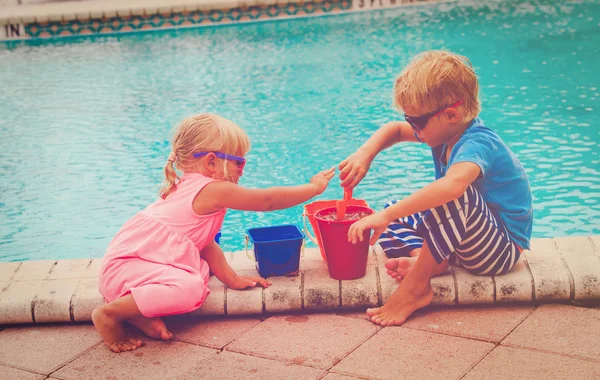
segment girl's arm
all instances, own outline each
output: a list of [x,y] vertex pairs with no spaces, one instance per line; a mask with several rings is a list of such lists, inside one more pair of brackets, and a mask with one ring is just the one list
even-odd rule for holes
[[265,288],[271,285],[270,282],[261,277],[255,276],[238,276],[226,261],[222,250],[218,244],[213,241],[201,251],[201,257],[207,262],[212,273],[226,286],[233,289],[243,289],[256,286],[258,284]]
[[263,189],[253,189],[241,187],[234,183],[227,181],[216,181],[206,186],[202,191],[203,196],[197,196],[194,201],[193,207],[195,212],[199,214],[206,214],[222,208],[251,211],[270,211],[288,208],[304,202],[323,192],[326,188],[329,181],[334,175],[334,168],[320,172],[311,179],[309,184],[295,186],[275,187]]
[[373,160],[380,152],[397,143],[402,142],[417,142],[413,129],[407,122],[394,121],[386,124],[378,130],[354,153],[344,160],[339,164],[340,176],[342,180],[341,186],[353,188],[362,180],[367,173]]
[[352,225],[348,234],[349,240],[354,243],[362,239],[363,231],[373,227],[374,231],[369,244],[374,245],[390,223],[394,220],[419,212],[431,209],[440,206],[460,197],[473,182],[479,177],[481,170],[479,166],[471,162],[460,162],[451,166],[445,176],[433,182],[407,197],[391,206],[377,213],[362,219]]

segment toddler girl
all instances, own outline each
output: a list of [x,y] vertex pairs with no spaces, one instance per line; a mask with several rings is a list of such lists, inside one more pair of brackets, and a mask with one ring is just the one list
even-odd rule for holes
[[[141,340],[127,337],[124,330],[124,322],[130,323],[152,338],[167,340],[173,337],[160,317],[191,312],[201,306],[210,291],[207,286],[210,271],[229,288],[242,289],[259,285],[267,288],[271,283],[258,276],[238,276],[227,263],[221,249],[214,239],[221,227],[227,208],[254,211],[267,211],[287,208],[302,203],[323,192],[334,174],[334,168],[317,173],[308,184],[264,189],[248,189],[237,185],[246,161],[244,157],[250,148],[249,138],[241,128],[229,120],[210,114],[202,114],[185,119],[175,131],[170,154],[165,169],[166,184],[157,200],[124,224],[110,244],[104,257],[99,277],[99,289],[107,303],[95,309],[92,314],[93,323],[111,351],[118,352],[134,350],[142,345]],[[175,167],[184,173],[178,177]]]

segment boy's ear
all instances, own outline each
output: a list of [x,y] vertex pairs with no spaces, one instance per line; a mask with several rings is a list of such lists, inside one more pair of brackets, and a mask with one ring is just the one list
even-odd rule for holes
[[461,121],[461,114],[459,110],[455,108],[451,107],[452,108],[447,108],[445,111],[446,116],[450,122],[458,122],[460,119]]

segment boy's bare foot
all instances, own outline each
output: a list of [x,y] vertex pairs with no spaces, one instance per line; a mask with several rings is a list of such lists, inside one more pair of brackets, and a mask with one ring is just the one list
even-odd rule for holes
[[109,315],[106,311],[106,305],[96,307],[92,313],[92,320],[99,333],[103,339],[107,347],[113,352],[117,353],[134,350],[138,348],[142,345],[142,341],[138,339],[128,338],[125,333],[122,323]]
[[400,282],[409,272],[412,267],[416,261],[417,257],[402,257],[389,259],[385,262],[385,266],[388,275]]
[[129,323],[136,327],[149,337],[155,339],[169,340],[174,336],[167,328],[165,324],[161,318],[148,318],[143,316],[139,316],[128,320]]
[[367,309],[367,314],[373,323],[383,326],[399,325],[403,324],[406,320],[413,312],[430,304],[433,297],[433,293],[429,284],[424,292],[417,292],[413,291],[406,282],[401,282],[399,287],[394,292],[383,306],[379,308],[373,308]]

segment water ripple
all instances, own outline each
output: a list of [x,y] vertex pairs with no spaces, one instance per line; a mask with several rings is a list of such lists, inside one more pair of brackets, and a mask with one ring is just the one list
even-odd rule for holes
[[[596,69],[600,48],[600,5],[596,0],[561,4],[551,1],[464,1],[406,7],[386,11],[243,25],[39,42],[18,42],[0,45],[0,115],[0,260],[100,257],[121,224],[156,198],[169,148],[169,132],[184,116],[203,111],[216,112],[239,123],[253,139],[243,184],[259,187],[300,184],[308,181],[313,173],[336,164],[355,150],[382,124],[401,116],[391,107],[393,79],[414,54],[427,49],[447,48],[470,57],[480,79],[484,121],[501,135],[526,167],[534,193],[534,237],[600,233],[600,119],[597,114],[600,85]],[[382,153],[355,193],[379,210],[389,200],[405,197],[433,180],[433,166],[426,146],[400,145]],[[242,250],[245,228],[286,223],[301,224],[302,206],[270,213],[228,212],[222,238],[224,250]],[[338,198],[342,195],[337,177],[320,199]]]

